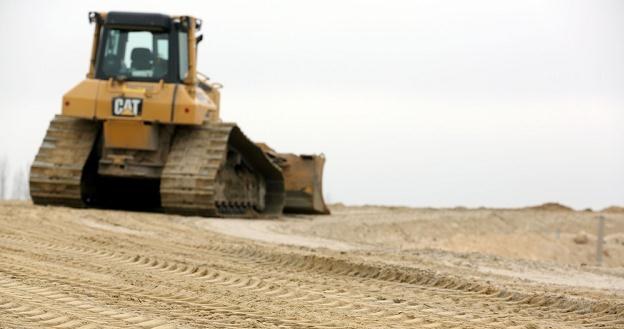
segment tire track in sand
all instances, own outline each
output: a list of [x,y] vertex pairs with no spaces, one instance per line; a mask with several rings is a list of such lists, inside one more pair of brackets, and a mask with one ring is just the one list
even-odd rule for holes
[[[169,264],[165,261],[152,260],[151,262],[145,258],[135,256],[134,262],[137,263],[158,269],[160,271],[165,271],[170,272],[175,275],[181,275],[186,276],[190,274],[199,273],[194,269],[198,268],[194,265],[190,266],[185,264]],[[117,261],[127,262],[132,260],[123,255],[123,257],[114,252],[106,251],[99,251],[95,249],[82,249],[83,247],[79,248],[63,246],[56,246],[62,249],[64,248],[70,250],[76,251],[80,250],[88,255],[100,255],[107,258],[117,258]],[[354,267],[350,264],[346,271],[343,269],[333,272],[342,275],[353,276],[359,274],[354,272],[354,268],[356,271],[358,266]],[[228,280],[221,280],[221,284],[228,285],[236,288],[238,283],[245,278],[236,277],[232,277]],[[345,307],[344,306],[349,304],[351,301],[342,301],[347,303],[341,305],[341,302],[339,299],[337,304],[335,300],[322,305],[324,306],[338,308],[343,307],[346,309],[350,308],[349,306]],[[262,255],[259,256],[257,251],[253,250],[250,252],[248,250],[243,252],[233,253],[235,255],[241,255],[246,254],[247,257],[258,259],[262,259]],[[293,297],[290,294],[291,292],[287,290],[282,291],[277,293],[269,288],[266,292],[268,294],[275,294],[276,297],[283,296],[287,298]],[[381,277],[381,281],[387,281],[393,282],[396,281],[397,277],[393,275]],[[447,310],[442,309],[442,312],[437,312],[439,316],[443,315],[447,315],[447,321],[453,314]],[[381,311],[380,313],[373,313],[373,315],[378,316],[384,315],[388,319],[392,319],[392,315],[390,315],[386,312]],[[314,266],[310,266],[309,262],[304,260],[303,265],[305,269],[319,269],[319,268]],[[283,265],[291,266],[297,263],[297,261],[293,261],[292,259],[288,259]],[[275,267],[275,259],[274,254],[264,261],[269,261]],[[418,322],[423,319],[419,319],[417,320],[413,319],[405,320],[406,323],[414,323]],[[609,318],[610,315],[606,315],[607,319],[603,319],[603,324],[607,323],[613,319]],[[390,304],[384,306],[388,307],[392,306],[399,307],[403,307],[406,305],[394,305]],[[55,249],[54,245],[47,245],[46,248],[51,249]],[[462,287],[465,288],[469,288],[466,291],[474,290],[474,287]],[[518,321],[526,321],[526,318],[519,318]],[[483,326],[487,324],[480,320],[480,325]],[[493,324],[500,327],[501,323],[495,323],[498,321]],[[214,280],[213,284],[219,282],[219,280]],[[458,318],[458,320],[466,320],[464,316],[464,318]],[[574,324],[580,324],[577,320]],[[276,259],[282,260],[281,256]],[[567,312],[573,311],[575,309],[571,309]],[[399,320],[400,317],[397,318],[392,320]],[[446,322],[447,325],[451,325],[451,323]],[[378,278],[375,278],[376,281],[380,281]],[[371,311],[365,308],[364,311]],[[324,270],[321,266],[320,270]],[[282,296],[281,292],[285,292]],[[432,284],[432,281],[427,283]],[[437,283],[434,282],[434,287]],[[504,295],[502,299],[505,299]],[[518,301],[522,303],[522,300]],[[423,311],[421,308],[419,311]],[[501,317],[507,317],[502,315]],[[513,324],[512,322],[507,324]],[[189,272],[196,271],[193,273]],[[264,285],[261,289],[265,287]],[[400,277],[397,279],[401,279]],[[511,300],[513,301],[513,297]],[[259,286],[260,284],[256,285]]]
[[[218,315],[221,319],[212,319],[206,322],[197,317],[188,317],[184,319],[194,324],[204,324],[213,327],[230,327],[232,318],[240,320],[252,319],[270,325],[270,327],[281,326],[292,328],[335,328],[335,326],[318,324],[318,322],[308,321],[297,319],[285,319],[267,314],[260,310],[253,310],[219,300],[212,300],[199,296],[191,291],[173,288],[152,290],[126,284],[121,282],[115,283],[96,281],[76,275],[63,268],[59,270],[53,267],[49,267],[44,270],[35,265],[42,265],[40,261],[33,260],[29,261],[3,254],[0,258],[0,273],[25,280],[36,280],[42,286],[54,285],[58,287],[63,287],[65,291],[72,291],[77,288],[94,293],[100,293],[106,296],[113,296],[117,299],[124,297],[130,300],[149,300],[157,303],[159,305],[146,305],[141,311],[153,314],[161,312],[165,310],[170,311],[172,306],[180,308],[169,313],[182,315],[190,312],[200,315]],[[241,327],[240,323],[233,327]],[[165,305],[165,309],[158,308]],[[242,321],[243,324],[249,321]]]

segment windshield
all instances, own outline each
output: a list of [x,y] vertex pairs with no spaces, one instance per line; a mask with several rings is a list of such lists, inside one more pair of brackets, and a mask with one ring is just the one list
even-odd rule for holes
[[108,79],[108,78],[138,80],[157,81],[166,77],[169,69],[169,32],[161,32],[132,30],[106,29],[104,35],[105,45],[101,54],[101,58],[98,62],[98,72],[99,78]]

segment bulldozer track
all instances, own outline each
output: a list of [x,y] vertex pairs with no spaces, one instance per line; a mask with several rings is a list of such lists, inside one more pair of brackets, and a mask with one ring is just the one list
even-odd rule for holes
[[[247,139],[233,123],[211,123],[206,121],[202,126],[177,127],[169,155],[161,177],[160,188],[160,194],[162,207],[165,212],[174,214],[195,215],[210,217],[219,216],[257,216],[257,211],[266,212],[270,216],[280,215],[285,197],[283,189],[283,178],[277,166],[272,163],[257,146]],[[223,173],[225,158],[234,139],[244,148],[239,150],[256,170],[262,161],[280,176],[281,183],[277,185],[279,191],[275,191],[275,184],[268,183],[272,181],[266,176],[266,206],[248,201],[238,201],[226,200],[224,195],[217,190],[218,175]],[[266,172],[256,171],[265,176]]]
[[67,117],[58,114],[51,122],[38,153],[31,167],[30,180],[30,189],[32,198],[35,203],[79,207],[83,206],[81,195],[81,181],[82,171],[90,153],[98,131],[96,123],[92,121]]
[[[281,213],[285,196],[283,189],[283,178],[278,168],[232,123],[213,123],[207,122],[200,126],[181,126],[177,128],[160,180],[160,202],[164,211],[168,213],[213,217],[218,216],[242,216],[253,217],[261,214],[265,216],[275,216]],[[80,208],[89,205],[97,205],[99,198],[107,200],[106,196],[95,195],[93,199],[91,193],[98,188],[90,185],[97,184],[97,164],[89,162],[96,159],[93,155],[99,129],[98,122],[57,115],[51,122],[39,151],[31,167],[30,178],[31,195],[35,204],[63,206]],[[255,174],[263,177],[268,182],[275,182],[267,177],[267,168],[274,175],[279,175],[280,184],[266,183],[266,197],[261,197],[264,201],[253,202],[248,198],[230,200],[218,185],[226,163],[225,159],[232,145],[232,139],[241,148],[238,152],[243,153],[247,163],[256,170]],[[228,194],[253,193],[261,188],[248,186],[229,187]],[[104,193],[112,193],[103,188]]]
[[213,124],[207,123],[201,126],[193,127],[178,127],[174,141],[165,167],[161,179],[161,202],[165,212],[195,214],[207,216],[214,216],[218,213],[215,204],[215,196],[216,192],[214,188],[218,169],[223,161],[227,150],[228,139],[231,129],[236,125],[227,123]]
[[[20,327],[42,327],[48,324],[64,328],[78,328],[90,325],[97,327],[191,328],[196,327],[229,328],[267,327],[310,328],[400,328],[421,327],[446,328],[524,328],[528,325],[538,328],[624,328],[624,305],[585,297],[573,297],[529,289],[509,289],[472,278],[462,278],[426,270],[352,261],[335,256],[313,254],[306,251],[247,242],[198,230],[192,221],[160,215],[148,220],[131,218],[123,222],[128,234],[122,234],[96,229],[84,224],[80,210],[71,210],[73,219],[43,220],[26,225],[17,221],[5,221],[0,229],[0,310],[0,322]],[[103,219],[99,224],[106,225],[121,222]]]

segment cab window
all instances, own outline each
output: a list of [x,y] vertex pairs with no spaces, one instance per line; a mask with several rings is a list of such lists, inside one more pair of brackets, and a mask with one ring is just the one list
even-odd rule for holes
[[144,80],[157,81],[164,78],[167,74],[169,69],[169,33],[163,32],[132,30],[106,29],[105,42],[103,57],[99,62],[98,74],[100,78],[108,79],[112,77],[127,80]]
[[179,79],[183,81],[186,77],[188,70],[188,66],[189,62],[188,57],[188,34],[185,32],[178,32],[179,52]]

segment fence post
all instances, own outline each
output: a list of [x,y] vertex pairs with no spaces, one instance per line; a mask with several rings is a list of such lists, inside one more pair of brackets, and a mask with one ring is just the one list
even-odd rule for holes
[[604,235],[604,231],[605,217],[601,215],[601,216],[598,217],[598,226],[597,239],[596,243],[597,245],[596,256],[596,260],[597,266],[601,266],[602,264],[603,251]]

